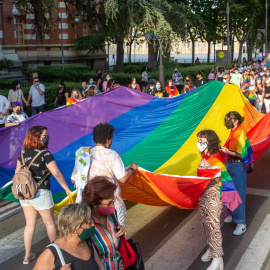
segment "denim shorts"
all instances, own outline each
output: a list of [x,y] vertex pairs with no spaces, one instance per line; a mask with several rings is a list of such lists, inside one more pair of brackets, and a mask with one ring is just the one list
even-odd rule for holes
[[20,200],[20,203],[22,207],[33,206],[37,211],[51,209],[54,205],[54,200],[53,202],[52,194],[50,190],[43,189],[39,189],[34,198],[29,200]]

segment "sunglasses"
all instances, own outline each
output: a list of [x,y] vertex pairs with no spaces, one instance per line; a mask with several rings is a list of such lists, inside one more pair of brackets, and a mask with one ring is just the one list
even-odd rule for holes
[[36,81],[34,81],[34,83],[39,82],[38,80]]

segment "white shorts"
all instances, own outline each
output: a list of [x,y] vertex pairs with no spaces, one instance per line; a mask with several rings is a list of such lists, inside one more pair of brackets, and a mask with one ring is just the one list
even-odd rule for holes
[[37,193],[33,199],[27,200],[20,200],[20,203],[22,207],[33,206],[37,211],[51,209],[54,205],[54,200],[53,202],[52,194],[50,190],[43,189],[39,189]]

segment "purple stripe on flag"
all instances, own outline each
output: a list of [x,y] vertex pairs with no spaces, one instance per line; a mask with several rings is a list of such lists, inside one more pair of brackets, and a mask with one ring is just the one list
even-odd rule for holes
[[120,86],[112,90],[102,94],[82,101],[74,105],[69,106],[37,115],[22,123],[18,126],[14,126],[0,129],[0,150],[1,148],[0,163],[0,167],[12,168],[16,167],[17,158],[20,151],[23,147],[23,142],[29,128],[36,125],[47,126],[50,137],[49,152],[54,153],[80,138],[92,132],[94,127],[100,122],[108,122],[127,112],[135,107],[145,105],[153,99],[153,96],[147,95],[123,86]]

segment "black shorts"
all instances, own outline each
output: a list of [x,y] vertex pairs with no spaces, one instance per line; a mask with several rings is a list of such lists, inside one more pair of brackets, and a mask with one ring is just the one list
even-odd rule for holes
[[148,84],[147,82],[143,81],[142,82],[142,86],[146,87]]

